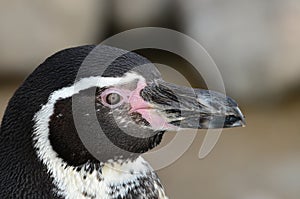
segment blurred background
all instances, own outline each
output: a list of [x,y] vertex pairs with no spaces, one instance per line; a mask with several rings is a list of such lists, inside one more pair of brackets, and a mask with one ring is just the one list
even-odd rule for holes
[[[100,43],[103,39],[125,30],[140,27],[151,26],[168,28],[182,32],[197,40],[209,53],[218,66],[223,78],[227,93],[239,102],[247,121],[247,127],[225,130],[213,151],[204,159],[198,159],[198,153],[206,131],[200,131],[193,144],[185,154],[173,164],[159,171],[158,173],[169,197],[173,199],[185,198],[190,199],[198,198],[215,199],[299,199],[300,193],[300,94],[300,0],[184,0],[84,0],[55,0],[44,2],[33,0],[18,0],[8,1],[0,0],[0,120],[8,101],[22,81],[46,58],[57,51],[74,46]],[[200,77],[191,72],[189,63],[172,53],[154,50],[142,50],[138,51],[152,61],[168,65],[180,72],[189,80],[192,86],[205,88],[206,86]],[[180,84],[178,74],[169,69],[159,68],[166,79]],[[164,143],[168,142],[175,134],[167,133]]]

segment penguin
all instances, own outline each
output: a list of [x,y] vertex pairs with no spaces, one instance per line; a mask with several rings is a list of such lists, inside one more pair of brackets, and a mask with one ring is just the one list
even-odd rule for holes
[[48,58],[31,73],[10,99],[2,120],[0,132],[0,198],[31,198],[72,199],[76,198],[103,199],[162,199],[167,198],[163,187],[157,175],[148,162],[143,159],[140,155],[158,146],[167,130],[179,130],[187,128],[199,129],[240,127],[245,125],[244,117],[237,104],[233,99],[220,93],[206,90],[189,88],[165,82],[156,67],[147,59],[136,53],[105,45],[87,45],[66,49],[58,52]]

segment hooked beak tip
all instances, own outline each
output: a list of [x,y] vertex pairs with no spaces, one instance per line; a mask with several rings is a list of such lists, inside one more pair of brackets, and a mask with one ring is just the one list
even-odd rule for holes
[[233,124],[232,123],[232,127],[246,127],[246,123],[244,117],[242,119],[238,121]]
[[[236,104],[236,107],[234,107],[232,112],[236,113],[233,116],[233,120],[230,116],[229,119],[229,120],[225,120],[225,125],[227,127],[245,127],[246,125],[245,117],[238,106]],[[227,124],[226,122],[227,121]]]
[[234,126],[239,127],[246,127],[246,124],[245,117],[241,111],[240,108],[236,107],[238,114],[240,118],[240,120],[238,120],[235,124],[234,122],[233,127],[236,127]]

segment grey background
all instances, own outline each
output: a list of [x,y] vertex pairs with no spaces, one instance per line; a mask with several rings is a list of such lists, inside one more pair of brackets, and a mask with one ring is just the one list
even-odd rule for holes
[[[300,194],[300,135],[299,128],[300,94],[300,2],[296,0],[231,0],[227,1],[211,0],[188,0],[184,1],[168,0],[137,1],[131,0],[89,0],[83,1],[73,0],[41,2],[35,0],[7,1],[1,0],[0,5],[0,117],[1,118],[7,103],[14,91],[28,74],[47,57],[57,51],[68,47],[86,44],[96,44],[111,35],[127,29],[146,26],[155,26],[171,28],[185,33],[195,39],[203,45],[215,61],[221,71],[228,94],[238,101],[247,121],[247,128],[226,129],[211,154],[202,160],[198,160],[198,153],[205,131],[200,130],[192,146],[178,161],[158,172],[170,198],[245,199],[298,199]],[[194,87],[205,87],[204,82],[189,70],[189,64],[169,53],[142,51],[150,60],[166,64],[184,73]],[[160,68],[165,79],[180,84],[185,84],[184,78],[170,69]],[[170,132],[165,136],[164,145],[173,137],[174,133]]]

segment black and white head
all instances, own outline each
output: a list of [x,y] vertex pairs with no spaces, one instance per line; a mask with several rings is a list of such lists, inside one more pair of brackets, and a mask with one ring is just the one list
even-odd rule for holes
[[[20,170],[28,167],[34,169],[30,175],[43,179],[38,182],[50,186],[40,188],[40,191],[47,192],[46,196],[72,198],[134,198],[138,196],[142,198],[164,198],[164,192],[159,180],[147,162],[141,158],[140,154],[148,151],[159,144],[165,131],[189,128],[203,129],[210,128],[224,128],[244,126],[244,118],[235,101],[224,95],[216,92],[179,86],[164,81],[155,66],[145,58],[134,53],[106,46],[98,46],[101,53],[93,46],[83,46],[59,52],[49,58],[30,75],[11,100],[5,114],[1,128],[1,144],[5,152],[1,152],[1,164],[9,160],[10,153],[15,155],[11,165],[18,163]],[[106,58],[122,52],[108,67],[104,68]],[[6,179],[12,172],[8,171],[1,177]],[[92,59],[86,60],[92,52]],[[10,180],[16,182],[17,178]]]

